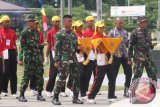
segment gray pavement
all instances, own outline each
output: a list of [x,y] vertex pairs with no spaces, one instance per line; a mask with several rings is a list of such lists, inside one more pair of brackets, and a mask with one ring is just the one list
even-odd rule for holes
[[[43,94],[46,99],[46,101],[45,102],[41,102],[36,100],[36,96],[31,96],[30,97],[29,92],[26,93],[26,97],[28,100],[29,101],[24,103],[17,101],[19,100],[14,99],[10,96],[6,97],[2,97],[2,99],[0,101],[0,107],[49,107],[56,106],[51,103],[52,98],[47,98],[47,96],[46,96],[44,91]],[[95,104],[88,104],[85,100],[84,103],[85,104],[81,105],[72,104],[71,99],[70,101],[69,97],[60,97],[60,100],[62,104],[61,107],[75,107],[75,106],[79,107],[83,106],[84,107],[96,107],[100,106],[103,107],[107,107],[113,103],[110,103],[107,99],[107,92],[102,92],[102,95],[97,95],[96,99],[95,99],[97,103]],[[125,98],[121,95],[123,95],[122,93],[124,92],[120,91],[117,91],[119,92],[116,92],[117,97],[118,95],[118,100],[116,101],[119,101]]]

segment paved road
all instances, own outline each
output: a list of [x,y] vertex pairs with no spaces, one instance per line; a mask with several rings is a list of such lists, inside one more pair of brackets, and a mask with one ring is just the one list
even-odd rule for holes
[[[51,98],[47,98],[44,94],[44,96],[46,99],[46,101],[45,102],[41,102],[37,101],[35,96],[30,96],[29,93],[25,93],[27,94],[26,97],[28,100],[29,101],[24,103],[17,101],[19,100],[14,99],[10,96],[6,97],[2,97],[2,99],[0,101],[0,107],[49,107],[56,106],[51,103]],[[110,103],[107,99],[107,92],[102,92],[102,95],[98,95],[96,98],[97,104],[89,104],[85,101],[83,105],[78,105],[72,104],[70,99],[67,97],[63,98],[65,97],[60,97],[60,100],[62,104],[61,107],[76,107],[74,106],[81,107],[99,107],[97,106],[103,107],[107,107],[113,103]],[[123,92],[121,91],[117,92],[116,93],[117,97],[118,95],[118,99],[117,101],[124,99],[122,95]],[[45,94],[45,92],[42,93]]]

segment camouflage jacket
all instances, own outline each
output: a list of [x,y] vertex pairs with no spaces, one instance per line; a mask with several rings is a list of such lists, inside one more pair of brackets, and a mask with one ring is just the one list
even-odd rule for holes
[[140,28],[138,28],[134,30],[131,34],[129,46],[128,53],[128,59],[130,60],[132,58],[137,59],[142,58],[146,60],[150,60],[151,58],[150,52],[153,47],[151,39],[151,35],[150,35],[148,30],[146,29],[143,31],[140,30]]
[[35,61],[33,62],[38,61],[42,61],[41,48],[39,40],[40,42],[40,38],[38,30],[31,30],[28,28],[24,29],[21,33],[20,40],[20,44],[21,48],[19,49],[21,49],[19,55],[19,60],[22,61],[23,61],[23,56],[24,58],[24,62],[27,61]]
[[57,62],[58,61],[68,61],[70,60],[77,61],[76,57],[76,53],[78,45],[77,37],[75,33],[71,31],[67,31],[64,29],[63,29],[58,32],[57,33],[55,36],[55,47],[54,45],[55,56],[54,60]]

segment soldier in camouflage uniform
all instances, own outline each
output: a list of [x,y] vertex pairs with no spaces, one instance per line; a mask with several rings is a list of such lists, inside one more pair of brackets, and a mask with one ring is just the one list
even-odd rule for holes
[[73,33],[71,29],[72,25],[72,16],[68,15],[65,15],[63,18],[63,20],[64,28],[58,32],[57,33],[55,36],[55,38],[56,42],[54,47],[55,53],[55,59],[54,57],[55,63],[55,68],[56,66],[59,70],[59,75],[58,73],[59,79],[57,81],[56,86],[54,92],[54,96],[52,102],[55,105],[61,105],[61,104],[58,97],[61,89],[61,88],[65,87],[64,86],[69,72],[73,79],[73,92],[74,94],[72,103],[81,104],[83,104],[83,102],[78,99],[79,89],[79,77],[80,75],[78,69],[78,63],[76,55],[76,53],[80,48],[79,46],[78,48],[78,43],[77,38],[74,32]]
[[133,81],[136,79],[140,78],[142,76],[144,67],[145,67],[148,77],[152,79],[153,80],[157,81],[156,75],[157,71],[157,70],[152,60],[151,53],[151,49],[153,49],[156,44],[157,43],[153,43],[152,45],[151,38],[151,37],[147,28],[148,22],[147,18],[145,17],[140,17],[138,21],[139,27],[140,28],[136,28],[132,33],[130,39],[130,44],[128,52],[129,56],[128,57],[128,64],[132,64],[132,62],[131,58],[133,58],[134,64],[133,70],[134,74]]
[[[20,94],[19,101],[23,102],[27,102],[27,100],[24,95],[24,93],[26,89],[28,86],[29,81],[31,76],[34,75],[35,75],[37,79],[36,84],[38,92],[37,99],[37,100],[44,101],[46,101],[45,100],[41,94],[42,93],[44,81],[43,76],[44,71],[42,61],[42,57],[41,53],[40,48],[41,47],[39,43],[40,39],[39,33],[37,29],[36,28],[36,20],[34,15],[28,15],[26,19],[27,24],[27,28],[24,29],[21,34],[20,38],[20,42],[21,50],[19,54],[19,62],[17,62],[21,65],[23,65],[23,62],[24,61],[24,69],[24,74],[22,78],[20,89]],[[24,60],[22,59],[24,55]]]

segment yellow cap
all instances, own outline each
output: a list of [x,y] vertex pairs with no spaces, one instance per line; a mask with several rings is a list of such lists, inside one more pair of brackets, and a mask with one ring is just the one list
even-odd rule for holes
[[2,23],[2,20],[0,18],[0,23]]
[[83,25],[83,22],[80,20],[79,20],[75,22],[74,25],[74,26],[79,27]]
[[105,25],[103,21],[97,21],[95,24],[95,28],[94,35],[98,34],[97,33],[97,28],[100,27],[105,27]]
[[2,23],[4,21],[10,21],[10,19],[8,15],[3,15],[1,19]]
[[94,17],[92,16],[87,16],[86,19],[86,21],[94,21]]
[[60,17],[56,16],[53,16],[52,19],[52,21],[60,21]]
[[72,27],[76,26],[75,25],[75,21],[72,21]]

